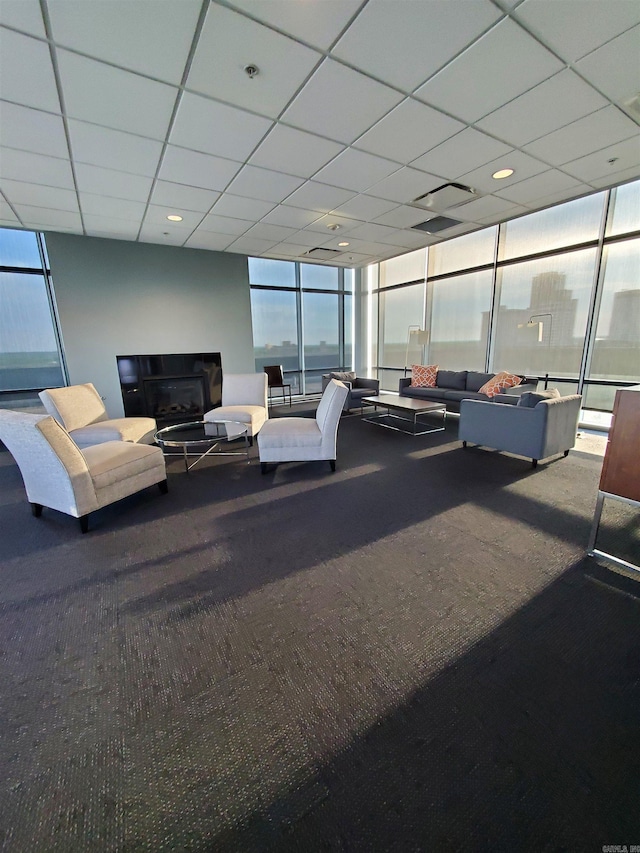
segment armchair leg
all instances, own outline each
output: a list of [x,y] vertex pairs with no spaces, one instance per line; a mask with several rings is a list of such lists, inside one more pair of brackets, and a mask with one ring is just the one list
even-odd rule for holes
[[570,450],[565,450],[564,453],[564,457],[566,458],[569,454]]
[[333,472],[335,472],[336,468],[336,460],[329,460],[332,473]]
[[532,459],[532,468],[537,468],[538,460],[536,459]]
[[42,505],[35,503],[31,503],[31,507],[32,515],[37,518],[41,517],[43,508],[43,505]]
[[158,487],[161,494],[167,494],[168,492],[168,482],[165,478],[165,480],[158,483]]
[[463,448],[466,448],[467,446],[467,441],[465,440],[463,440],[462,443]]
[[262,462],[261,465],[261,474],[264,475],[267,473],[268,469],[268,464],[264,462]]
[[80,526],[82,535],[88,533],[88,526],[89,516],[88,514],[79,518]]

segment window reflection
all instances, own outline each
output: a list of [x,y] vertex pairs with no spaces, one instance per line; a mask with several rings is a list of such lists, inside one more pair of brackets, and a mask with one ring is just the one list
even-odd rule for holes
[[489,314],[491,305],[492,275],[490,270],[462,275],[433,283],[431,330],[431,339],[428,349],[429,363],[441,365],[443,369],[484,371],[488,334]]

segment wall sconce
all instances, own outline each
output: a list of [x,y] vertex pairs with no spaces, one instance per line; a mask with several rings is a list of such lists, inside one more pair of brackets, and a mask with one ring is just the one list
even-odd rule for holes
[[547,317],[549,318],[549,345],[551,341],[551,336],[553,315],[549,313],[532,314],[527,323],[518,324],[518,328],[523,328],[527,327],[529,328],[538,327],[538,342],[542,342],[543,338],[543,334],[544,324],[542,320],[535,321],[534,318]]
[[423,330],[419,325],[411,325],[408,327],[407,338],[407,342],[405,354],[405,377],[407,373],[408,361],[408,355],[411,342],[413,337],[414,343],[422,347],[421,358],[421,364],[424,360],[424,348],[429,342],[430,338],[430,334],[428,330]]

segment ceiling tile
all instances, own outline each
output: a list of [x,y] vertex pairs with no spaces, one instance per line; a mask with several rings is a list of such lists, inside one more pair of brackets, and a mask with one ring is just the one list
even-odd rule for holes
[[486,135],[472,128],[467,128],[431,150],[411,163],[412,166],[451,180],[456,178],[463,173],[480,166],[487,162],[510,152],[511,147]]
[[47,43],[39,41],[33,38],[0,28],[0,98],[23,105],[58,113],[61,112],[49,47]]
[[140,175],[134,175],[114,170],[76,162],[75,169],[79,192],[97,194],[140,202],[147,202],[152,186],[152,178]]
[[349,144],[364,132],[402,99],[401,95],[390,88],[374,81],[359,73],[326,58],[281,118],[285,122],[306,130]]
[[45,32],[39,0],[3,0],[0,8],[1,20],[3,25],[12,27],[27,33],[44,38]]
[[[418,98],[470,122],[476,121],[562,69],[562,63],[511,20],[507,19],[502,21],[430,80],[415,93]],[[521,61],[523,56],[527,58],[526,62]]]
[[631,137],[638,134],[638,126],[615,107],[609,106],[572,123],[525,146],[525,151],[554,165],[561,165],[591,152]]
[[170,231],[162,225],[152,223],[143,225],[140,231],[139,238],[140,242],[147,242],[175,246],[182,246],[188,237],[189,232],[186,230],[178,230]]
[[427,11],[424,4],[413,0],[370,0],[333,50],[333,55],[407,92],[412,91],[501,17],[500,11],[487,0],[477,0],[473,4],[463,0],[430,0]]
[[293,3],[289,0],[230,0],[229,5],[241,10],[256,18],[269,24],[312,45],[325,49],[330,47],[362,4],[364,0],[342,0],[338,3],[333,2]]
[[607,101],[582,80],[572,71],[567,69],[550,78],[484,118],[478,123],[478,127],[506,140],[516,147],[525,144],[574,121],[607,105]]
[[351,191],[309,181],[287,198],[287,205],[328,213],[347,201],[355,194]]
[[578,185],[578,181],[557,170],[550,170],[507,187],[503,190],[499,189],[495,191],[497,195],[514,203],[526,205],[557,191],[568,190]]
[[[200,37],[186,85],[189,88],[274,118],[278,116],[322,57],[321,53],[311,49],[228,8],[211,3],[208,9],[204,27]],[[243,69],[249,62],[259,69],[259,74],[251,80]]]
[[425,211],[405,205],[400,205],[393,210],[376,218],[375,223],[386,225],[396,228],[408,228],[425,220]]
[[408,98],[390,112],[356,141],[355,146],[405,164],[413,160],[422,154],[463,129],[464,125],[460,122],[445,115],[441,112],[412,99]]
[[585,195],[593,192],[593,188],[587,184],[577,183],[571,187],[560,190],[547,195],[536,198],[536,199],[526,203],[529,208],[537,210],[548,207],[562,201],[566,201],[576,197]]
[[606,188],[637,179],[640,175],[636,166],[622,171],[618,172],[613,175],[594,179],[589,183],[596,188]]
[[276,241],[245,237],[240,237],[229,246],[228,251],[236,252],[249,255],[256,254],[260,254],[272,248]]
[[1,196],[0,199],[0,224],[5,225],[15,225],[20,223],[18,219],[9,205]]
[[257,238],[272,241],[284,241],[298,230],[294,228],[288,228],[281,226],[268,224],[261,222],[254,225],[246,232],[245,236],[250,239]]
[[272,171],[251,166],[244,166],[229,186],[229,190],[232,194],[254,198],[265,201],[280,202],[304,183],[304,179]]
[[292,207],[285,205],[279,205],[260,220],[266,223],[275,224],[298,229],[302,228],[317,220],[322,215],[318,211]]
[[212,214],[208,214],[198,227],[198,231],[215,232],[221,234],[239,236],[245,233],[254,223],[251,221]]
[[69,120],[68,124],[74,161],[150,177],[155,175],[163,146],[160,142],[78,121]]
[[189,248],[198,249],[220,251],[224,251],[235,238],[226,234],[219,234],[203,232],[199,229],[192,235],[189,238],[184,245]]
[[513,203],[504,199],[492,195],[488,195],[468,203],[459,207],[455,208],[455,217],[463,219],[467,221],[482,221],[488,217],[498,216],[513,207]]
[[140,226],[140,222],[130,221],[119,218],[115,218],[99,215],[83,214],[83,221],[85,226],[85,230],[88,236],[92,236],[135,241],[137,238]]
[[475,221],[481,224],[490,225],[505,221],[531,212],[530,208],[518,205],[514,205],[499,213],[489,214],[486,216],[480,217],[476,217]]
[[515,17],[523,23],[568,62],[573,62],[621,33],[640,21],[640,6],[635,2],[590,2],[586,3],[582,0],[562,0],[562,2],[549,2],[549,0],[526,0],[515,10]]
[[[532,176],[548,170],[548,165],[520,151],[512,151],[511,153],[488,163],[479,168],[461,176],[461,182],[483,193],[492,193]],[[496,171],[508,167],[514,169],[514,174],[509,178],[498,180],[492,178],[492,174]]]
[[50,229],[56,231],[65,231],[83,234],[82,221],[78,212],[61,209],[50,209],[43,207],[24,204],[13,205],[24,227],[36,230],[43,230]]
[[442,178],[408,167],[404,167],[369,189],[369,194],[403,204],[410,202],[415,198],[439,186],[442,182]]
[[[321,217],[308,225],[305,230],[319,232],[329,236],[337,236],[338,241],[341,239],[340,235],[362,224],[361,221],[339,216],[332,212]],[[339,225],[339,229],[329,229],[328,225]]]
[[354,229],[350,233],[350,238],[374,242],[392,243],[391,236],[396,234],[396,229],[382,225],[370,223],[366,223]]
[[318,232],[313,232],[305,230],[300,230],[288,238],[287,243],[294,245],[299,245],[305,248],[317,246],[320,239]]
[[170,137],[171,144],[218,156],[241,160],[246,159],[271,127],[272,121],[191,93],[184,93],[181,99]]
[[[640,62],[639,58],[640,48],[640,27],[636,27],[621,35],[578,62],[575,67],[593,85],[614,101],[622,102],[640,91]],[[624,3],[611,4],[603,4],[607,10],[609,6],[628,5],[640,8],[640,4],[632,3]]]
[[154,0],[111,0],[105,3],[76,0],[57,2],[47,2],[53,37],[56,43],[94,57],[176,85],[181,83],[201,5],[200,0],[165,0],[159,3]]
[[233,161],[169,145],[166,149],[159,175],[161,179],[212,190],[223,190],[240,168],[241,164]]
[[301,177],[308,178],[344,149],[344,145],[277,123],[250,158],[250,164]]
[[211,191],[167,181],[157,181],[154,186],[151,202],[157,205],[162,205],[194,211],[207,212],[220,196],[219,192]]
[[306,250],[306,247],[284,242],[273,247],[272,253],[270,253],[270,257],[296,258],[303,254]]
[[4,195],[14,206],[21,205],[27,205],[73,212],[78,212],[78,206],[76,194],[74,190],[39,185],[16,180],[2,179],[2,191]]
[[333,210],[332,212],[356,219],[365,220],[374,219],[378,216],[392,209],[396,206],[396,202],[376,198],[365,194],[356,196]]
[[361,192],[399,169],[398,163],[369,154],[352,148],[348,148],[314,176],[314,180],[336,186]]
[[229,193],[224,193],[216,203],[212,211],[214,214],[236,218],[256,221],[260,219],[272,210],[274,206],[273,203],[269,202],[236,196]]
[[32,183],[68,189],[75,189],[69,160],[37,154],[6,148],[0,148],[0,177],[10,179],[20,180],[27,173]]
[[599,151],[566,163],[562,166],[563,171],[568,173],[585,182],[590,183],[595,179],[615,180],[614,176],[621,170],[633,169],[640,175],[640,138],[634,137],[604,148]]
[[69,156],[62,117],[0,101],[0,145],[53,156],[65,158]]
[[145,213],[146,203],[107,197],[85,193],[80,193],[80,204],[83,215],[86,213],[92,215],[109,217],[115,219],[121,219],[138,222],[138,226],[142,220]]
[[164,139],[178,92],[176,88],[59,49],[57,53],[60,76],[63,85],[66,112],[70,117],[157,139]]

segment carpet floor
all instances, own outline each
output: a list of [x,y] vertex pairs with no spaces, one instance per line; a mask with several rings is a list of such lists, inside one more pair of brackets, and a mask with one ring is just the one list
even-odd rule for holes
[[[91,515],[89,535],[81,536],[77,520],[45,509],[41,519],[32,519],[17,466],[7,452],[0,453],[0,849],[9,853],[100,851],[295,851],[599,851],[606,845],[640,843],[640,585],[585,555],[602,461],[600,454],[580,450],[532,469],[526,460],[480,448],[461,449],[454,418],[443,432],[413,438],[345,416],[340,423],[337,472],[326,463],[288,464],[262,476],[254,447],[249,458],[210,458],[187,474],[179,458],[168,461],[169,494],[148,490]],[[605,509],[599,547],[638,561],[640,532],[637,513],[618,503]],[[307,407],[273,413],[313,415]]]

